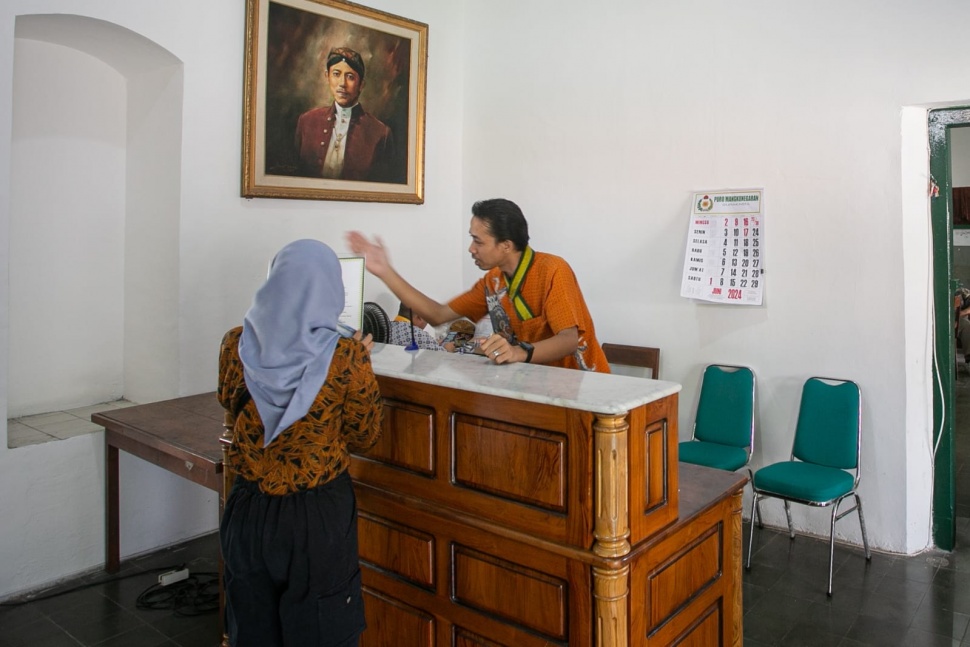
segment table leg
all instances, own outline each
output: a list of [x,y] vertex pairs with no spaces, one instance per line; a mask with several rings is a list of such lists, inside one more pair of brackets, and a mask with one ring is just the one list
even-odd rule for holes
[[119,449],[106,442],[106,531],[106,545],[105,570],[110,573],[117,573],[120,567],[119,513]]

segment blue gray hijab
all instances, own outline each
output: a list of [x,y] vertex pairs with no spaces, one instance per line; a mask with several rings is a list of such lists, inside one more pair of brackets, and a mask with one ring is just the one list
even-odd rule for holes
[[306,415],[325,381],[339,337],[338,319],[344,307],[344,290],[340,263],[333,250],[320,241],[305,239],[290,243],[280,250],[271,263],[266,281],[256,293],[251,306],[245,317],[239,347],[246,385],[255,403],[264,427],[264,447],[270,444],[283,430]]

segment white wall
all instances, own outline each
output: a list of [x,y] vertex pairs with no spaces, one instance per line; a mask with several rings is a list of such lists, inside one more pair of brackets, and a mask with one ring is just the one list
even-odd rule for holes
[[[681,434],[688,433],[701,367],[711,361],[750,363],[759,376],[760,410],[756,466],[787,456],[801,382],[815,374],[858,379],[865,399],[863,487],[871,542],[878,549],[913,553],[928,545],[931,498],[927,280],[925,158],[919,157],[920,110],[904,119],[904,107],[939,102],[970,102],[970,57],[959,29],[970,17],[963,1],[773,3],[766,0],[669,2],[616,0],[591,11],[588,2],[382,0],[368,5],[429,23],[426,203],[422,206],[243,199],[239,197],[243,4],[234,0],[106,3],[95,0],[9,0],[0,6],[0,139],[11,133],[13,22],[18,13],[70,12],[99,18],[141,34],[182,62],[182,111],[178,195],[177,305],[166,323],[177,319],[179,396],[214,389],[216,349],[224,330],[239,322],[273,252],[294,237],[315,236],[337,245],[348,227],[382,234],[400,271],[433,296],[450,297],[478,276],[466,255],[468,207],[476,199],[503,195],[520,203],[531,223],[534,246],[569,258],[581,281],[603,340],[661,346],[663,378],[684,383]],[[0,450],[0,520],[0,596],[101,564],[103,462],[99,435],[16,450]],[[695,304],[678,296],[690,190],[752,186],[766,188],[766,303],[756,309]],[[143,551],[213,526],[214,504],[205,494],[132,458],[123,463],[123,510],[142,516],[122,521],[123,554]],[[0,240],[9,232],[10,161],[0,154]],[[824,534],[824,515],[797,511],[798,528]],[[0,299],[0,352],[8,353],[9,295]],[[369,278],[365,297],[394,306],[384,286]],[[0,248],[0,291],[6,291],[9,251]],[[851,518],[839,524],[839,535],[858,542],[858,530]],[[0,369],[0,408],[6,409],[10,376]],[[783,523],[779,505],[764,506],[770,523]],[[177,510],[189,519],[174,531],[165,524]],[[60,480],[41,476],[57,468]]]
[[13,116],[10,242],[10,374],[14,376],[8,396],[8,417],[15,417],[119,399],[122,395],[123,257],[125,193],[125,79],[101,60],[65,47],[32,40],[17,39]]
[[[121,111],[128,150],[148,144],[176,157],[175,163],[152,169],[152,159],[125,160],[126,225],[138,228],[125,238],[151,239],[163,249],[159,258],[125,258],[143,263],[139,272],[126,272],[125,309],[152,313],[147,322],[125,319],[126,337],[152,341],[154,334],[172,338],[175,347],[164,354],[140,347],[133,351],[143,370],[124,378],[154,399],[214,390],[218,345],[224,331],[240,322],[269,259],[285,243],[299,237],[319,237],[343,252],[342,233],[354,227],[384,235],[401,267],[430,293],[451,294],[461,288],[459,261],[466,227],[460,191],[461,113],[461,82],[430,82],[427,95],[426,166],[426,201],[424,206],[240,199],[240,182],[244,4],[235,0],[105,3],[95,0],[15,0],[0,4],[0,139],[11,139],[16,15],[28,14],[72,14],[105,21],[103,28],[81,27],[103,37],[98,43],[83,42],[70,16],[53,15],[54,31],[70,44],[103,58],[126,78],[127,104]],[[104,485],[103,434],[9,450],[0,442],[0,520],[0,598],[102,565],[104,557]],[[122,454],[122,557],[140,553],[216,528],[214,494],[138,459]],[[369,5],[430,24],[429,79],[460,79],[463,4],[389,0]],[[9,384],[20,377],[9,372],[12,298],[7,288],[12,252],[0,247],[0,409],[9,417]],[[0,154],[0,240],[11,234],[11,158]],[[381,284],[371,281],[365,287],[367,298],[392,306],[392,299]],[[179,65],[158,67],[159,49]],[[89,262],[103,241],[88,246]],[[410,246],[421,251],[433,247],[436,253],[407,253]],[[174,364],[176,380],[170,385],[168,365]],[[153,272],[164,277],[143,288]],[[176,121],[176,134],[163,134]],[[42,380],[48,368],[36,366]]]
[[[801,384],[813,374],[857,379],[864,397],[863,487],[870,541],[881,550],[914,552],[929,544],[931,490],[927,344],[925,158],[912,169],[923,196],[923,211],[903,213],[901,113],[905,105],[970,100],[970,54],[961,31],[970,18],[970,7],[963,1],[782,3],[752,0],[728,3],[700,0],[677,3],[628,0],[590,6],[575,2],[497,0],[469,3],[465,69],[464,201],[501,195],[520,202],[530,222],[535,248],[567,257],[578,274],[602,339],[661,347],[661,378],[682,382],[681,436],[688,434],[702,365],[712,362],[745,363],[757,372],[760,402],[755,467],[788,457]],[[766,190],[766,299],[760,308],[698,304],[679,297],[691,190],[760,187]],[[795,525],[812,533],[827,534],[827,514],[797,509]],[[855,519],[841,521],[838,535],[860,541]],[[764,505],[769,523],[785,524],[780,504]],[[477,274],[468,262],[463,265],[466,283]],[[918,236],[904,245],[903,233],[913,228]]]

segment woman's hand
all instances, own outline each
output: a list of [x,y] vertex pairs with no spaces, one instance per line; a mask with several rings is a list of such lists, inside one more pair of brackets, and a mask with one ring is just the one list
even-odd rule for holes
[[365,349],[369,354],[372,350],[374,345],[373,336],[369,333],[364,337],[361,330],[357,330],[353,335],[353,339],[361,342]]

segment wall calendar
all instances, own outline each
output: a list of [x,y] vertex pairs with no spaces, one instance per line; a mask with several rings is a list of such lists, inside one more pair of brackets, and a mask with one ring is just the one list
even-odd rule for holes
[[764,291],[764,202],[763,189],[733,190],[697,192],[692,193],[690,227],[687,239],[681,295],[688,298],[733,305],[762,305]]

